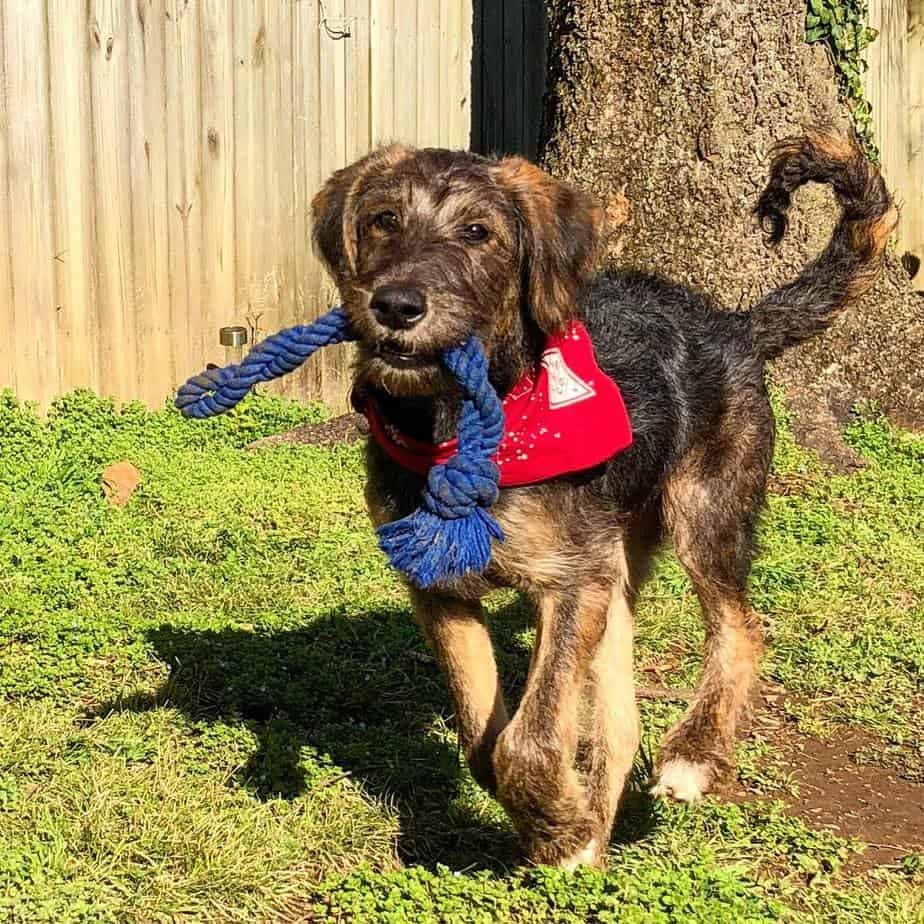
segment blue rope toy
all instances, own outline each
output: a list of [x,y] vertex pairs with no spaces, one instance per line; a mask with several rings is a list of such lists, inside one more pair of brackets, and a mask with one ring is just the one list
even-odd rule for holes
[[[500,401],[488,379],[488,364],[481,342],[472,335],[464,343],[444,351],[442,361],[462,389],[463,401],[458,428],[458,451],[446,463],[434,466],[429,472],[420,507],[408,516],[377,529],[379,544],[395,568],[422,588],[486,569],[491,557],[491,540],[503,541],[503,531],[488,510],[498,498],[499,470],[492,460],[503,434],[504,416]],[[241,401],[254,385],[286,375],[302,365],[318,348],[355,339],[344,311],[336,308],[313,323],[285,329],[258,344],[241,363],[207,370],[189,379],[178,391],[174,404],[186,418],[202,419],[225,413]]]

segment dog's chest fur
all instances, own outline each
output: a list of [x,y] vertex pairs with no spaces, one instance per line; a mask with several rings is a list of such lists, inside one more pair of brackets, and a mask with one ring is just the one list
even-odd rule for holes
[[[491,563],[484,574],[469,576],[444,587],[455,596],[476,600],[497,587],[512,587],[534,595],[576,586],[583,574],[605,573],[624,532],[613,508],[596,489],[601,472],[581,480],[563,479],[528,487],[503,489],[491,512],[504,532],[504,542],[495,543]],[[423,480],[395,465],[371,442],[366,452],[368,477],[366,495],[370,516],[376,526],[407,515],[419,506]]]

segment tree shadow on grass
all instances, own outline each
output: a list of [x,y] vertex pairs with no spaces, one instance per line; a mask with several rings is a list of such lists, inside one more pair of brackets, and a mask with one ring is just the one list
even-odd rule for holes
[[[483,811],[484,801],[470,795],[476,788],[448,731],[453,714],[439,670],[407,609],[381,609],[360,616],[336,610],[297,630],[196,630],[163,625],[148,633],[159,658],[171,667],[171,676],[154,698],[127,699],[101,706],[96,716],[124,710],[139,711],[169,702],[195,720],[244,723],[258,736],[259,748],[234,779],[260,798],[293,798],[307,789],[305,747],[328,758],[370,793],[394,803],[400,815],[399,854],[405,862],[430,866],[441,863],[456,869],[472,867],[504,870],[518,862],[516,838],[500,811]],[[522,636],[529,619],[522,603],[506,607],[491,621],[499,663],[511,704],[517,700],[528,667],[529,649]],[[614,840],[634,841],[649,831],[652,817],[647,800],[636,792],[629,799]]]

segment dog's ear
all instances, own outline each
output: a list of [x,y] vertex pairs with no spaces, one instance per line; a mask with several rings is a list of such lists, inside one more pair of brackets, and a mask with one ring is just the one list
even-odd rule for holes
[[334,173],[312,200],[313,238],[316,250],[329,271],[337,281],[350,276],[355,272],[359,239],[356,209],[356,202],[364,181],[372,176],[398,164],[412,154],[412,149],[402,145],[391,145],[377,149],[350,165]]
[[539,328],[547,334],[560,329],[575,314],[578,292],[593,272],[599,249],[603,210],[592,196],[553,177],[520,156],[502,159],[495,167],[495,179],[511,197],[519,223],[520,253],[525,293],[532,316]]

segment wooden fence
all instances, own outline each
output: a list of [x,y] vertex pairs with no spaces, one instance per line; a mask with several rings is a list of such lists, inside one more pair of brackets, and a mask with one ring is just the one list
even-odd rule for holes
[[[253,326],[262,334],[315,317],[329,306],[334,293],[310,250],[309,201],[326,176],[379,142],[399,139],[420,145],[469,146],[472,0],[0,0],[0,384],[42,404],[76,386],[159,405],[177,383],[209,361],[224,362],[217,329],[230,324]],[[286,392],[343,401],[345,353],[329,351],[285,383]]]
[[913,258],[905,264],[913,267],[915,257],[920,265],[912,281],[917,289],[924,290],[924,0],[870,0],[870,25],[879,30],[879,35],[869,48],[867,55],[869,67],[866,77],[866,94],[871,103],[876,136],[881,153],[883,174],[901,206],[901,219],[898,232],[898,251]]
[[[312,194],[332,171],[384,140],[459,147],[469,146],[472,78],[476,96],[473,141],[477,149],[534,151],[541,102],[543,49],[542,0],[473,0],[437,0],[0,0],[0,385],[42,404],[77,386],[157,405],[190,373],[224,358],[217,329],[239,323],[262,334],[318,316],[335,297],[310,248],[308,208]],[[871,21],[882,33],[870,48],[867,84],[888,181],[903,204],[900,248],[924,260],[924,0],[871,0]],[[281,385],[286,392],[343,403],[347,353],[340,347],[317,358]],[[473,14],[478,49],[472,74]],[[914,281],[924,289],[924,267]]]

